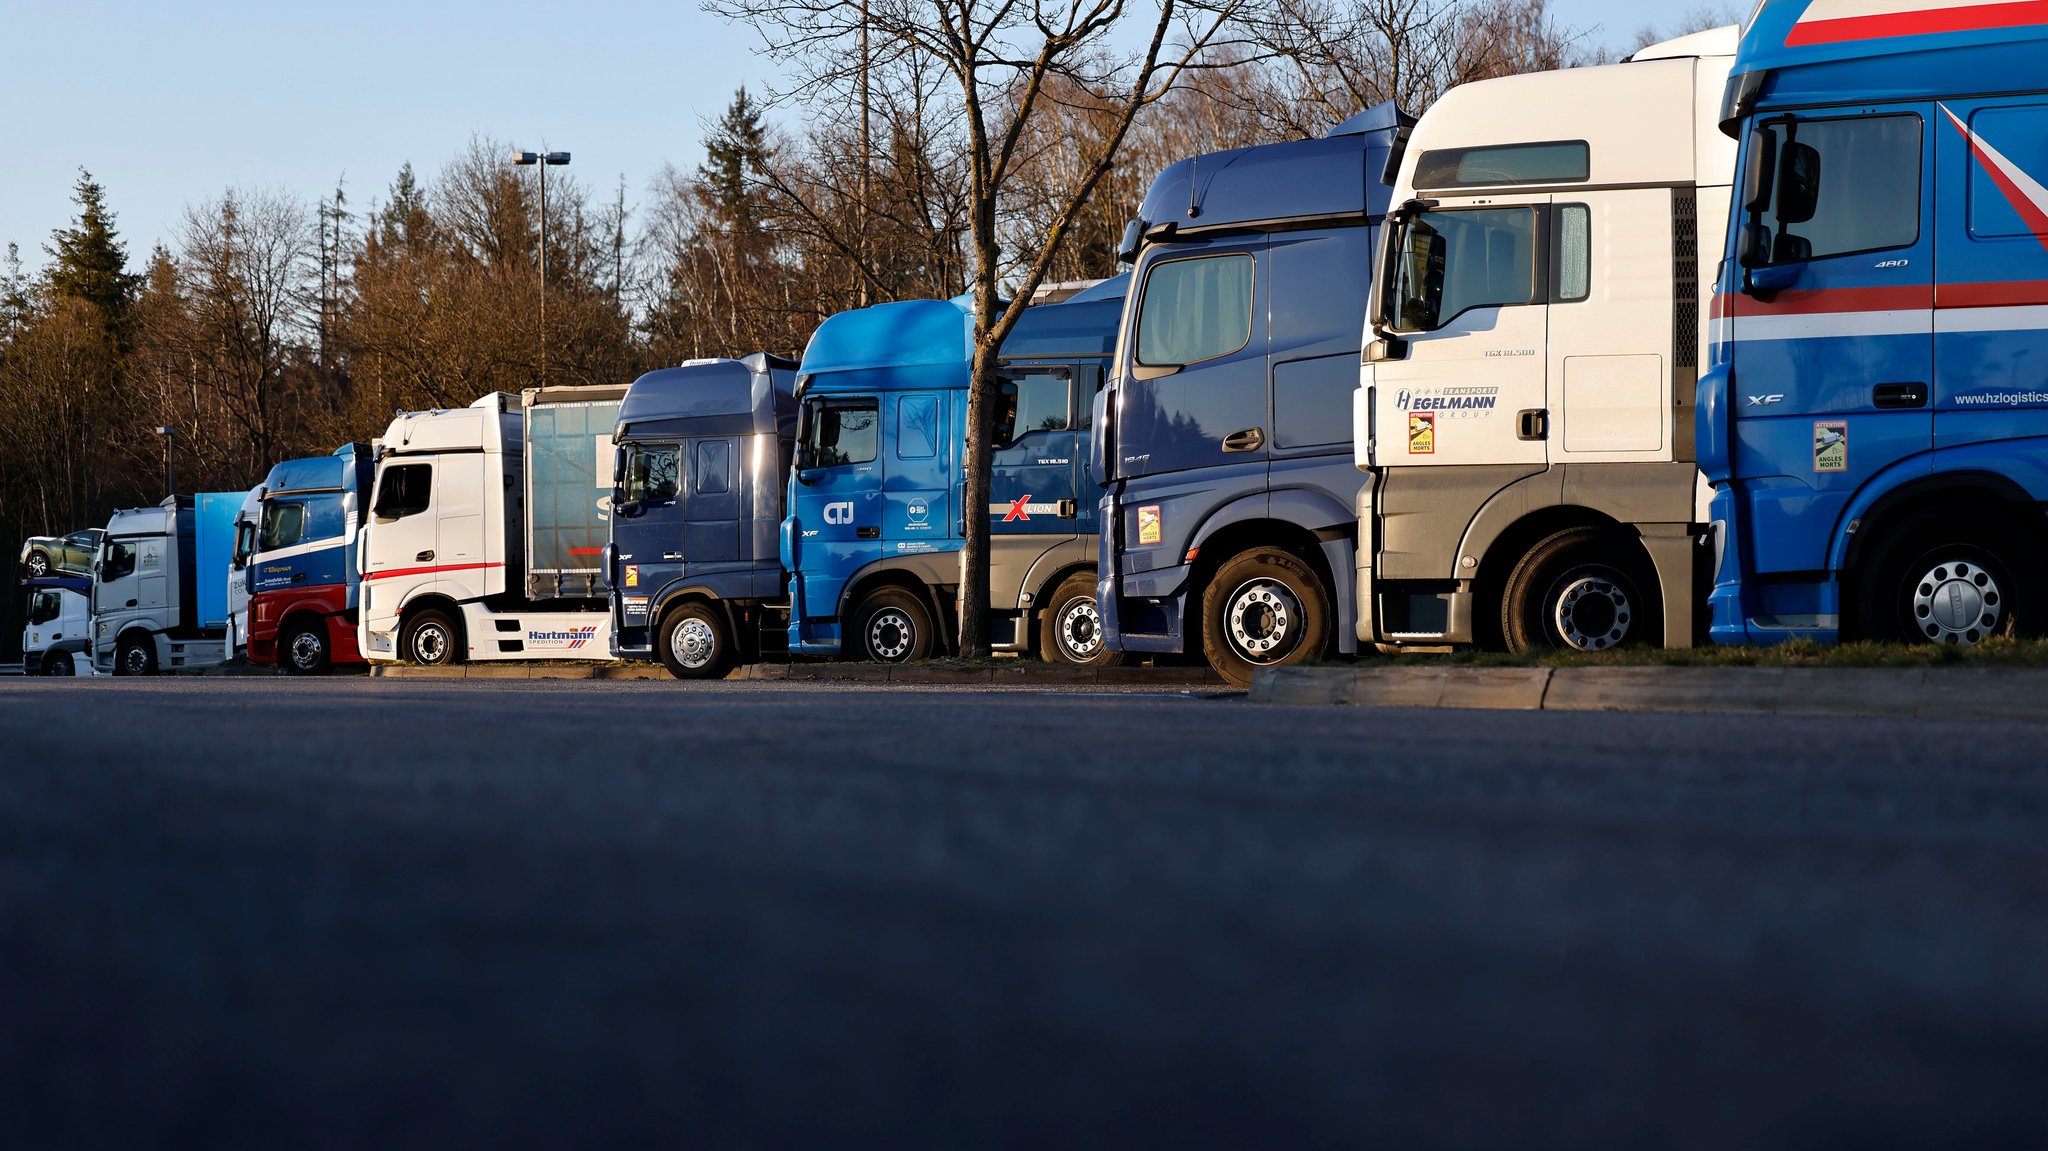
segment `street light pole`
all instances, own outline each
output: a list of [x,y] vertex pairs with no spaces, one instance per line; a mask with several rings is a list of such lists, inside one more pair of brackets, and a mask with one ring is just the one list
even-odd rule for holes
[[158,426],[155,431],[164,438],[165,448],[165,481],[167,498],[174,498],[176,494],[173,449],[175,435],[174,428],[167,426]]
[[569,164],[572,156],[567,152],[541,152],[514,150],[512,157],[513,164],[521,166],[534,166],[538,167],[540,200],[539,242],[540,290],[540,330],[541,386],[546,387],[546,291],[547,287],[546,204],[546,170],[548,166]]

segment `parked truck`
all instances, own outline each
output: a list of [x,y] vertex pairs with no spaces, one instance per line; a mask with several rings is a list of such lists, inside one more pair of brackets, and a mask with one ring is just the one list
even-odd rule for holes
[[259,484],[246,494],[234,520],[233,540],[225,591],[228,624],[225,633],[226,659],[247,659],[248,633],[248,613],[251,578],[249,562],[255,551],[261,521],[263,486]]
[[1107,648],[1156,656],[1199,650],[1224,676],[1244,684],[1254,668],[1314,659],[1330,649],[1356,651],[1352,615],[1356,497],[1361,481],[1352,461],[1351,416],[1375,235],[1389,201],[1390,160],[1413,121],[1388,104],[1360,113],[1323,138],[1216,152],[1175,163],[1156,178],[1118,253],[1136,266],[1116,345],[1115,379],[1098,400],[1091,470],[1101,487],[1099,599]]
[[27,676],[73,676],[81,670],[90,675],[91,609],[91,579],[77,576],[52,576],[27,580],[20,585],[27,595],[26,625],[22,635],[22,671]]
[[355,554],[361,507],[368,497],[375,466],[368,444],[347,444],[330,454],[282,462],[272,468],[261,487],[259,519],[253,551],[248,557],[247,658],[256,665],[280,664],[291,674],[326,674],[335,663],[363,663],[357,644],[359,572]]
[[2038,635],[2048,623],[2048,275],[2048,11],[2038,4],[1763,0],[1744,32],[1720,125],[1741,143],[1740,172],[1716,306],[1714,364],[1699,386],[1700,463],[1711,482],[1715,563],[1710,635],[1724,644],[1862,638],[1968,645],[2017,629]]
[[619,407],[614,439],[618,461],[610,539],[603,564],[612,590],[612,655],[622,659],[659,660],[678,678],[717,678],[737,664],[786,647],[788,622],[787,579],[780,560],[780,537],[796,423],[795,362],[759,352],[742,360],[708,359],[647,373],[632,383]]
[[798,371],[799,424],[782,559],[790,573],[790,651],[900,663],[951,650],[956,643],[961,554],[968,514],[990,518],[990,607],[995,650],[1073,663],[1100,663],[1114,656],[1101,642],[1093,590],[1098,535],[1083,480],[1091,407],[1107,366],[1127,281],[1121,277],[1024,312],[1003,348],[1003,402],[994,436],[989,507],[963,506],[967,395],[971,358],[971,300],[887,303],[833,316],[813,334]]
[[1463,84],[1447,93],[1418,121],[1404,151],[1383,246],[1354,421],[1356,463],[1369,477],[1357,496],[1357,640],[1391,649],[1455,645],[1595,651],[1633,642],[1687,647],[1694,641],[1704,489],[1696,463],[1692,403],[1707,341],[1706,312],[1734,170],[1733,150],[1714,126],[1737,36],[1732,26],[1645,48],[1623,63]]
[[429,666],[479,660],[610,659],[609,587],[602,566],[613,488],[613,434],[624,385],[525,390],[519,398],[493,392],[465,408],[399,414],[377,445],[375,495],[357,548],[361,581],[358,650],[371,662],[404,660]]
[[246,495],[241,491],[169,497],[159,506],[116,511],[109,521],[95,566],[91,593],[93,630],[92,664],[100,674],[143,675],[175,670],[194,670],[221,663],[226,657],[225,636],[227,625],[226,574],[233,545],[234,517]]

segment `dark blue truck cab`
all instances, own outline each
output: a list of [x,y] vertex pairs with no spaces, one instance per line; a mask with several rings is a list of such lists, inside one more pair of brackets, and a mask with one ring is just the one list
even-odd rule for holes
[[1321,138],[1216,152],[1173,164],[1157,177],[1119,252],[1136,266],[1114,358],[1116,378],[1098,401],[1092,471],[1101,486],[1099,598],[1107,644],[1126,653],[1172,654],[1199,649],[1226,678],[1245,684],[1254,668],[1317,658],[1330,647],[1355,653],[1353,581],[1357,494],[1363,480],[1353,463],[1351,421],[1375,241],[1388,204],[1391,174],[1412,119],[1388,103],[1361,113]]
[[617,480],[604,565],[610,578],[614,657],[662,661],[678,678],[713,678],[782,646],[787,617],[779,534],[796,421],[795,362],[757,353],[742,360],[708,359],[650,372],[633,382],[622,402],[614,435]]
[[1102,643],[1094,601],[1097,540],[1092,492],[1084,493],[1083,478],[1092,400],[1103,379],[1121,310],[1124,280],[1116,278],[1064,301],[1028,308],[1003,347],[1004,403],[997,416],[989,507],[963,507],[966,414],[972,350],[971,303],[966,299],[890,303],[833,316],[813,336],[799,370],[800,428],[797,466],[791,480],[783,558],[791,574],[790,649],[795,653],[899,663],[955,648],[965,515],[987,515],[990,523],[993,648],[1071,663],[1103,663],[1115,657]]

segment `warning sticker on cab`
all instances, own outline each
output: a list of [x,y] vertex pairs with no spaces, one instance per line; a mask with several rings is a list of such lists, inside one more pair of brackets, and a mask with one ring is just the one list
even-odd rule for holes
[[1410,411],[1408,415],[1408,454],[1434,454],[1434,426],[1436,413],[1432,411]]
[[1159,544],[1163,538],[1159,505],[1143,506],[1138,509],[1138,535],[1140,544]]
[[639,583],[638,565],[626,565],[624,569],[624,587],[637,587]]
[[1836,420],[1832,421],[1818,421],[1814,422],[1813,463],[1814,471],[1818,473],[1847,471],[1847,430],[1846,421]]

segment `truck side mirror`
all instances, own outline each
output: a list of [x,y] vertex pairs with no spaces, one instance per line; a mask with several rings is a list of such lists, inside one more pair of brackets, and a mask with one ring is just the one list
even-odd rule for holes
[[1777,197],[1777,219],[1782,224],[1796,224],[1811,221],[1816,211],[1821,179],[1821,158],[1817,148],[1794,141],[1785,144]]
[[1759,127],[1751,133],[1749,162],[1745,172],[1742,193],[1743,212],[1753,214],[1760,213],[1769,207],[1776,169],[1776,134],[1772,129]]
[[1741,227],[1738,237],[1737,250],[1738,265],[1745,269],[1753,269],[1769,264],[1770,230],[1760,223],[1749,223]]

